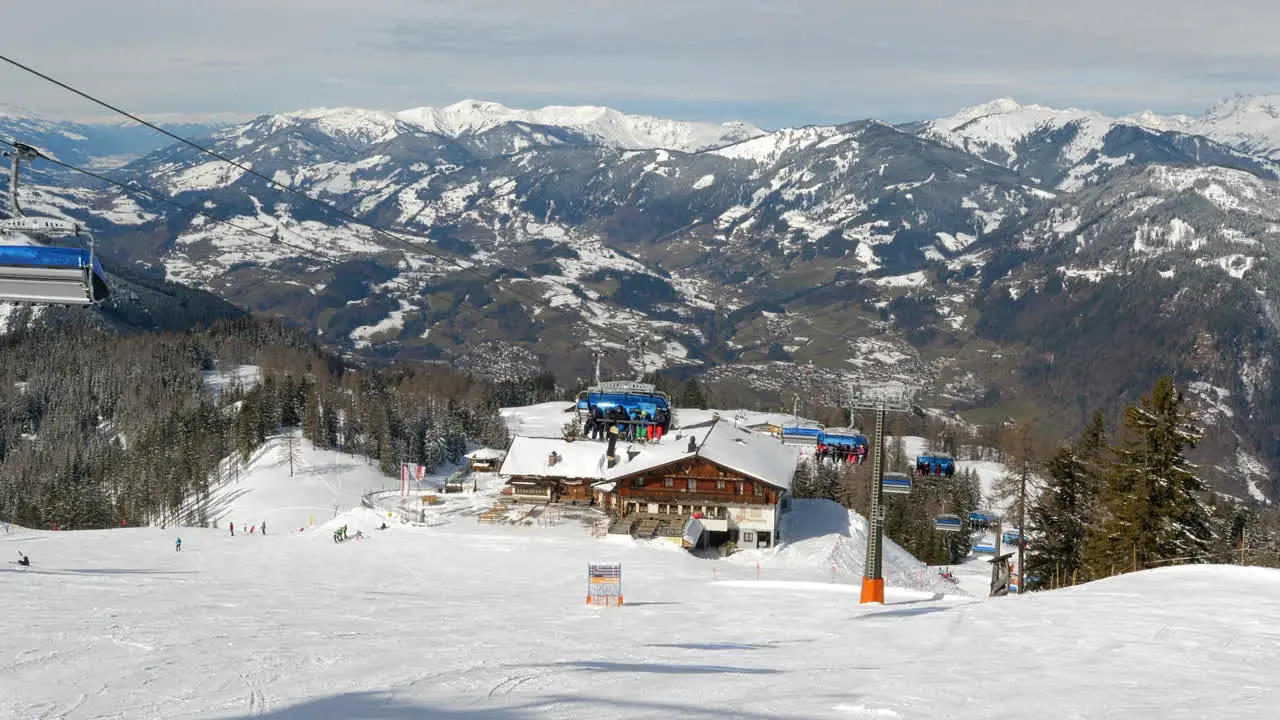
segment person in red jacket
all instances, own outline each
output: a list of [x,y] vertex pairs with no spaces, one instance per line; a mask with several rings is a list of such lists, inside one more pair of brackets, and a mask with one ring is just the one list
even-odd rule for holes
[[235,534],[234,529],[234,522],[230,522],[229,525],[230,533],[233,538]]

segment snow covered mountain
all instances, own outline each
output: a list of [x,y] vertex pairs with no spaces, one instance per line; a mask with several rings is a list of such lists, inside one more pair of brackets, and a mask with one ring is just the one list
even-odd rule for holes
[[[813,402],[836,402],[848,383],[895,379],[923,386],[942,405],[959,411],[1041,403],[1067,427],[1148,387],[1160,369],[1203,384],[1194,396],[1226,440],[1212,451],[1235,495],[1248,496],[1243,469],[1273,455],[1262,429],[1280,421],[1280,390],[1267,368],[1280,367],[1280,311],[1273,309],[1278,188],[1273,162],[1205,137],[1078,110],[1061,111],[1000,101],[943,120],[897,127],[872,120],[775,131],[699,152],[621,147],[632,135],[602,140],[592,112],[515,111],[480,103],[395,114],[352,109],[314,110],[260,117],[214,134],[214,149],[399,236],[380,234],[185,147],[165,147],[120,171],[217,217],[281,239],[281,244],[140,198],[95,188],[32,187],[33,206],[90,221],[113,260],[145,265],[173,279],[316,328],[327,343],[360,356],[438,360],[504,378],[551,366],[567,384],[590,374],[593,348],[607,348],[606,372],[614,375],[684,365],[734,388],[772,398],[801,389]],[[643,359],[628,359],[624,338],[640,334],[653,338]],[[1104,308],[1142,308],[1144,323]],[[1274,497],[1266,472],[1253,481]]]
[[[169,144],[170,140],[148,128],[132,123],[80,123],[48,120],[24,109],[0,107],[0,138],[20,141],[40,148],[50,155],[71,164],[101,168],[119,166]],[[201,137],[222,125],[218,123],[200,122],[181,122],[168,125],[169,129],[185,137]]]
[[[913,131],[1017,171],[1046,186],[1070,191],[1098,182],[1101,177],[1119,167],[1157,162],[1223,166],[1243,169],[1272,178],[1280,177],[1280,170],[1265,151],[1267,143],[1257,137],[1223,131],[1231,124],[1245,122],[1240,113],[1219,111],[1221,124],[1179,116],[1165,117],[1147,113],[1116,119],[1091,110],[1049,108],[1038,105],[1022,105],[1009,98],[966,108],[951,117],[903,126]],[[1276,124],[1276,139],[1280,147],[1280,124]]]
[[596,146],[626,150],[657,149],[691,152],[727,145],[761,135],[762,131],[746,123],[730,122],[720,124],[676,121],[646,116],[624,114],[610,108],[550,106],[535,110],[512,109],[497,103],[467,100],[444,107],[425,106],[394,113],[354,108],[318,108],[261,117],[226,130],[219,138],[236,138],[237,148],[281,133],[312,131],[353,148],[373,146],[402,136],[428,134],[457,140],[459,145],[486,156],[506,155],[537,146]]
[[1140,113],[1125,117],[1124,121],[1159,130],[1173,130],[1206,137],[1244,152],[1273,160],[1280,160],[1280,95],[1249,96],[1238,95],[1217,103],[1200,116],[1161,116],[1150,113]]
[[398,112],[395,117],[431,132],[456,138],[481,135],[502,125],[515,124],[572,130],[590,139],[596,144],[623,149],[663,149],[691,152],[722,146],[764,134],[760,129],[743,122],[708,123],[675,121],[656,117],[626,114],[609,108],[589,106],[549,106],[534,110],[512,109],[497,103],[468,99],[442,108],[426,106]]

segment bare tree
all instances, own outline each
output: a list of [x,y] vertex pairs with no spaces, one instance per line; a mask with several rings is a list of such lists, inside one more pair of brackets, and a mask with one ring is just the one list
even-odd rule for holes
[[301,444],[298,437],[294,434],[290,434],[287,439],[288,447],[288,456],[290,468],[290,477],[294,476],[295,470],[295,465],[300,465],[302,460],[301,449]]

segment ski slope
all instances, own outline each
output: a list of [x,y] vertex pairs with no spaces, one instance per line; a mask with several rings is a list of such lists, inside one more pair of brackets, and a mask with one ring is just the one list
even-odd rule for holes
[[363,496],[378,489],[399,488],[399,479],[385,476],[366,457],[319,449],[294,430],[292,434],[295,451],[292,475],[290,469],[290,435],[273,436],[257,450],[243,466],[225,460],[219,468],[220,481],[207,500],[193,500],[184,505],[183,516],[189,524],[197,523],[203,507],[203,516],[225,529],[231,522],[245,531],[266,521],[269,527],[282,532],[321,522],[360,505]]
[[[962,593],[889,541],[885,547],[886,605],[858,605],[865,521],[828,501],[800,500],[783,519],[784,545],[713,560],[696,558],[668,542],[593,535],[594,511],[579,508],[523,525],[479,523],[502,484],[494,475],[480,477],[473,492],[443,495],[424,523],[401,523],[399,513],[360,507],[357,487],[388,487],[365,461],[303,447],[303,472],[289,478],[283,438],[274,438],[245,469],[240,495],[218,494],[227,515],[269,519],[273,533],[231,536],[226,529],[138,528],[59,533],[15,528],[0,537],[0,555],[17,560],[19,550],[31,556],[33,567],[0,566],[6,612],[0,615],[0,718],[266,718],[306,720],[444,718],[998,718],[1002,717],[1143,718],[1273,718],[1280,688],[1264,678],[1280,659],[1280,571],[1225,566],[1165,568],[1049,593],[983,599],[985,562],[959,567]],[[589,562],[622,562],[624,608],[585,607],[586,567]],[[322,484],[326,465],[341,467],[349,511],[286,531],[285,519],[309,504],[329,506],[336,488]],[[330,531],[342,524],[366,538],[335,545]],[[529,414],[509,413],[508,422],[529,422]]]
[[[776,566],[757,573],[753,565],[696,559],[674,548],[624,539],[593,539],[576,522],[541,528],[481,525],[467,518],[430,529],[401,525],[374,531],[382,516],[360,508],[331,521],[363,530],[369,539],[335,545],[324,531],[231,537],[225,531],[182,529],[183,552],[173,552],[174,531],[153,528],[56,533],[18,530],[0,538],[0,554],[29,553],[33,567],[0,569],[7,610],[0,618],[0,716],[16,718],[416,718],[420,717],[947,718],[1023,717],[1035,707],[1056,717],[1190,718],[1272,718],[1280,692],[1265,674],[1280,661],[1280,571],[1232,567],[1167,568],[1045,594],[983,601],[889,588],[887,606],[858,605],[856,583],[831,582],[815,569]],[[590,561],[622,562],[625,607],[593,610],[584,606],[585,568]]]

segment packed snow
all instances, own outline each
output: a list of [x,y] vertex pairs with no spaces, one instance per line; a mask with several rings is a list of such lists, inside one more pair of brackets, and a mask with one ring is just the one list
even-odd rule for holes
[[[1048,593],[997,599],[984,598],[988,565],[979,559],[955,568],[959,585],[944,581],[890,541],[885,543],[886,604],[858,604],[866,525],[861,517],[828,501],[799,500],[782,516],[782,545],[716,559],[697,558],[664,540],[644,541],[592,532],[602,517],[591,507],[538,513],[507,511],[513,522],[479,523],[501,488],[501,477],[484,473],[412,516],[401,511],[397,482],[362,459],[315,449],[299,439],[294,476],[289,477],[287,436],[274,438],[214,494],[209,506],[239,528],[152,527],[64,533],[5,527],[0,553],[30,555],[33,565],[0,567],[7,608],[0,621],[0,714],[7,717],[305,718],[309,720],[428,717],[951,718],[1013,717],[1041,707],[1065,717],[1213,718],[1228,706],[1236,719],[1271,718],[1280,690],[1257,673],[1280,660],[1280,571],[1223,566],[1164,568]],[[586,607],[586,565],[592,562],[621,562],[624,605],[611,608]],[[503,410],[509,425],[524,430],[562,424],[566,402]],[[783,421],[783,416],[722,411],[737,424]],[[343,524],[364,539],[335,544],[331,531]],[[272,532],[244,534],[241,523],[264,520]],[[686,410],[687,422],[698,423],[715,411]],[[922,438],[904,438],[909,454],[924,450]],[[438,488],[441,476],[430,476],[414,493]]]
[[[461,512],[448,524],[427,527],[399,524],[378,532],[383,515],[362,507],[304,532],[230,536],[225,530],[149,528],[59,533],[16,529],[1,537],[2,552],[30,554],[33,567],[0,569],[7,609],[0,619],[0,714],[10,717],[308,718],[495,717],[983,718],[1020,716],[1030,708],[1050,708],[1060,717],[1214,718],[1227,706],[1238,719],[1272,718],[1280,690],[1257,673],[1280,662],[1280,572],[1256,568],[1188,567],[1149,571],[1050,593],[988,600],[895,588],[892,554],[886,605],[858,605],[856,575],[789,545],[757,564],[748,556],[703,561],[662,543],[590,537],[585,526],[569,519],[544,525],[480,525]],[[624,606],[594,609],[584,606],[587,562],[622,563]],[[343,523],[367,538],[335,545],[328,531]]]

